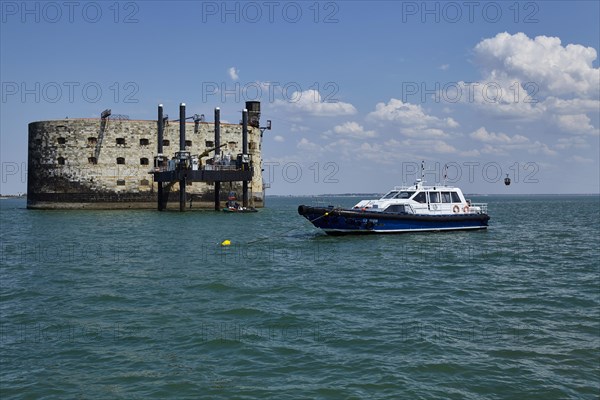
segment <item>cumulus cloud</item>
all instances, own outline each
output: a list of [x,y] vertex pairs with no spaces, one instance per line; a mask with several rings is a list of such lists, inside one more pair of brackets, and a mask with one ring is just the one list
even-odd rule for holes
[[[504,31],[493,37],[484,39],[474,47],[475,61],[482,72],[482,78],[475,82],[458,82],[458,87],[463,94],[458,101],[471,104],[492,116],[533,121],[551,121],[561,129],[576,122],[578,132],[593,133],[594,127],[586,123],[581,114],[597,112],[600,107],[600,69],[592,66],[598,55],[595,49],[577,44],[563,45],[559,37],[539,36],[532,38],[523,33],[510,34]],[[572,115],[561,120],[555,117],[556,113]]]
[[481,127],[470,134],[470,137],[479,141],[486,143],[514,144],[524,143],[529,141],[529,139],[523,136],[519,135],[513,135],[512,137],[504,133],[500,133],[488,132],[485,127]]
[[533,39],[521,32],[513,35],[503,31],[492,38],[485,39],[476,45],[474,50],[479,64],[486,72],[490,80],[515,79],[520,82],[533,82],[538,85],[543,95],[557,95],[574,94],[578,96],[592,97],[597,98],[600,81],[600,69],[594,68],[592,64],[597,57],[597,51],[593,48],[575,44],[562,45],[559,37],[538,36]]
[[587,115],[583,114],[575,114],[573,115],[559,115],[555,116],[555,119],[559,128],[566,132],[570,133],[579,134],[600,134],[599,130],[594,128],[591,124],[591,119]]
[[231,67],[228,69],[228,73],[231,79],[234,80],[238,80],[239,78],[239,72],[235,67]]
[[368,114],[367,119],[378,122],[382,125],[392,122],[394,126],[399,128],[402,134],[409,137],[436,138],[445,137],[449,135],[443,129],[451,129],[460,126],[452,117],[442,118],[427,114],[420,105],[413,104],[393,98],[387,103],[380,102],[376,106],[375,111]]
[[507,156],[516,150],[521,150],[526,151],[531,154],[541,154],[553,156],[557,154],[557,152],[544,143],[536,140],[532,142],[528,138],[521,135],[515,135],[511,136],[501,133],[488,132],[485,127],[481,127],[469,135],[472,138],[485,144],[479,151],[483,154],[490,154]]
[[578,163],[586,164],[590,164],[594,163],[594,160],[589,158],[582,157],[578,155],[574,155],[568,160]]
[[[336,125],[333,129],[333,133],[337,136],[353,138],[357,139],[372,138],[377,136],[376,132],[372,130],[365,130],[363,126],[362,126],[356,122],[346,122],[340,125]],[[330,137],[331,131],[325,133]]]
[[310,89],[305,91],[295,92],[285,100],[277,99],[273,102],[274,107],[278,107],[293,113],[302,113],[314,116],[321,116],[326,117],[350,115],[356,114],[357,110],[352,104],[339,101],[337,102],[327,102],[323,100],[320,94],[317,90]]
[[575,148],[586,148],[589,146],[586,140],[581,136],[575,136],[571,137],[565,138],[560,138],[557,143],[555,147],[562,150],[566,149]]
[[306,138],[303,137],[297,144],[297,148],[300,150],[305,151],[310,153],[314,153],[322,151],[322,147],[317,144],[310,141]]

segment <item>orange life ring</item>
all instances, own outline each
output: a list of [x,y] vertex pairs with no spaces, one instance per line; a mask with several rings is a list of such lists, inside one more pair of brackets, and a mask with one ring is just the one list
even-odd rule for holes
[[465,213],[469,212],[469,206],[467,205],[465,205],[463,209],[463,210]]
[[456,204],[453,208],[453,212],[456,213],[458,213],[460,211],[460,207],[457,205]]

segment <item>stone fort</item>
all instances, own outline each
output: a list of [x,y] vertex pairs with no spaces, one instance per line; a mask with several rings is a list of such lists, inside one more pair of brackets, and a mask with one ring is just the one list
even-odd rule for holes
[[[94,119],[86,118],[31,122],[28,128],[28,162],[27,207],[36,209],[116,209],[129,208],[133,209],[156,208],[158,182],[154,182],[157,152],[157,120],[132,120],[111,116]],[[249,205],[258,208],[264,206],[264,191],[261,154],[262,132],[259,126],[259,103],[247,127],[247,150],[252,164],[252,178],[247,183]],[[211,163],[217,162],[215,154],[215,124],[198,119],[185,123],[185,149],[193,156],[206,155],[199,160],[203,165],[199,168],[208,168]],[[219,198],[225,202],[232,191],[241,198],[242,182],[206,182],[185,182],[185,195],[186,209],[204,209],[213,208],[215,201],[215,187],[219,188]],[[242,125],[220,123],[220,158],[234,159],[242,153]],[[167,159],[172,158],[180,149],[180,122],[164,122],[162,155]],[[163,185],[163,197],[167,210],[179,207],[179,191],[177,181]]]

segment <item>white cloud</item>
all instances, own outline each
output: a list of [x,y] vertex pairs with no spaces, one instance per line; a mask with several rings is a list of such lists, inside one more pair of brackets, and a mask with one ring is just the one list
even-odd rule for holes
[[408,137],[433,138],[439,138],[449,136],[443,129],[451,129],[460,126],[455,120],[449,117],[445,118],[440,118],[426,113],[421,106],[409,103],[405,103],[392,97],[388,103],[379,102],[376,106],[375,111],[368,114],[367,119],[378,122],[382,126],[388,125],[392,122],[391,129],[399,129],[401,134]]
[[515,135],[511,136],[501,133],[488,132],[485,127],[481,127],[469,135],[471,138],[484,143],[484,147],[479,150],[482,154],[502,155],[506,156],[520,150],[526,151],[531,154],[541,154],[553,156],[558,153],[547,145],[539,141],[531,142],[528,138],[521,135]]
[[314,153],[319,152],[323,150],[322,147],[315,143],[311,142],[307,139],[305,138],[301,138],[301,139],[297,144],[297,148],[300,150],[305,151],[310,153]]
[[544,100],[544,101],[541,105],[549,112],[563,114],[574,114],[590,112],[597,113],[600,111],[600,100],[582,99],[577,98],[569,99],[563,99],[551,96]]
[[556,37],[538,36],[533,39],[521,32],[513,35],[503,31],[492,38],[485,39],[476,45],[474,50],[478,61],[487,73],[490,80],[514,79],[520,83],[533,82],[539,87],[542,96],[572,94],[580,96],[597,98],[600,81],[600,69],[594,68],[592,64],[597,57],[597,51],[593,48],[575,44],[562,45],[560,38]]
[[575,148],[584,148],[588,147],[588,143],[583,137],[579,136],[574,136],[572,137],[564,138],[560,138],[557,145],[555,147],[562,150],[566,149]]
[[559,115],[555,116],[555,119],[559,128],[565,132],[577,134],[581,133],[584,134],[599,134],[600,132],[591,125],[591,120],[587,115],[583,114],[576,114],[574,115]]
[[538,36],[532,39],[523,33],[511,34],[504,32],[482,40],[474,47],[475,61],[482,72],[482,78],[475,82],[459,82],[458,86],[462,91],[461,102],[471,104],[492,116],[533,121],[552,121],[556,125],[563,127],[573,122],[573,118],[577,118],[579,122],[577,130],[581,132],[593,133],[591,124],[583,124],[583,117],[570,117],[559,122],[554,114],[569,114],[573,115],[598,112],[600,105],[598,88],[600,84],[600,69],[592,66],[598,55],[594,48],[575,44],[563,45],[559,37]]
[[579,156],[580,155],[573,155],[569,160],[574,162],[586,164],[594,163],[594,160],[592,159],[587,158]]
[[529,141],[529,139],[523,136],[519,135],[508,136],[507,134],[501,133],[488,132],[484,127],[481,127],[469,135],[472,138],[485,143],[513,144],[525,143]]
[[445,70],[444,71],[448,69],[449,69],[450,65],[449,67],[449,64],[443,64],[439,66],[440,71],[441,70]]
[[309,131],[310,129],[309,127],[296,124],[292,124],[290,130],[293,132],[302,132]]
[[273,106],[282,108],[290,112],[305,113],[314,116],[323,116],[328,117],[335,116],[352,115],[357,113],[356,108],[351,104],[339,101],[337,102],[324,102],[320,94],[317,90],[310,89],[302,92],[295,92],[285,100],[277,99],[274,101]]
[[274,141],[279,142],[284,142],[285,140],[283,136],[277,135],[273,137]]
[[231,79],[234,80],[238,80],[239,78],[239,69],[238,71],[235,67],[231,67],[228,69],[228,73]]
[[356,122],[346,122],[340,125],[336,125],[333,129],[333,132],[339,136],[361,139],[364,138],[372,138],[377,136],[376,132],[372,130],[365,130],[363,126],[362,126]]

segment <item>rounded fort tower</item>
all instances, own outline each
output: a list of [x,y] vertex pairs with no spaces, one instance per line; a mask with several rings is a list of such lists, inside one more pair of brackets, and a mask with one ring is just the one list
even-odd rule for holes
[[[28,208],[157,208],[157,184],[153,180],[154,159],[157,154],[157,120],[128,120],[100,118],[96,119],[69,119],[29,123],[27,203]],[[191,155],[209,154],[200,161],[205,162],[215,155],[209,150],[214,147],[214,123],[196,122],[186,123],[185,148]],[[251,126],[248,130],[248,152],[252,157],[254,173],[249,185],[251,201],[255,207],[263,207],[263,193],[261,147],[261,136],[259,128]],[[186,189],[186,200],[192,208],[213,208],[214,182],[188,182]],[[220,142],[227,145],[221,148],[220,155],[234,159],[242,150],[242,125],[221,124]],[[179,123],[167,123],[164,130],[163,153],[165,158],[171,158],[179,149]],[[165,189],[168,193],[167,208],[178,208],[178,186],[165,184]],[[225,200],[230,191],[241,193],[242,182],[221,183],[220,196]]]

